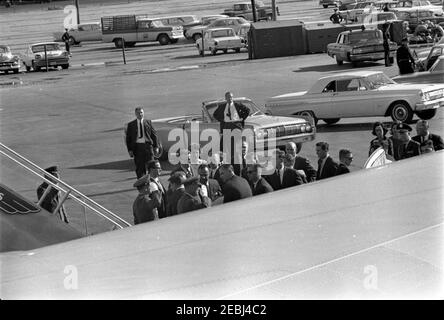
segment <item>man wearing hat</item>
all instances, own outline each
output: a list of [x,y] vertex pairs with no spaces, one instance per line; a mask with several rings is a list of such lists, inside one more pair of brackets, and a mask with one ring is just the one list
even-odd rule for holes
[[[59,204],[59,190],[53,187],[46,182],[42,182],[37,189],[37,196],[41,207],[49,212],[53,213]],[[47,172],[56,178],[59,178],[58,170],[58,166],[52,166],[45,169],[46,173]],[[58,211],[58,213],[60,216],[61,220],[67,223],[69,222],[66,213],[64,206],[62,205]],[[57,183],[51,176],[45,175],[45,177],[53,183]],[[48,187],[51,188],[45,196],[43,200],[41,200],[44,194]]]
[[417,142],[411,139],[409,132],[413,130],[408,124],[400,123],[395,128],[398,133],[399,139],[401,143],[398,147],[397,153],[400,160],[416,156],[421,154],[420,149],[420,144]]
[[177,214],[177,205],[180,199],[185,192],[185,187],[183,183],[186,179],[185,172],[179,171],[171,174],[169,179],[170,187],[167,193],[166,204],[166,217],[172,216]]
[[408,46],[408,40],[407,38],[403,38],[401,44],[401,46],[397,49],[396,56],[398,66],[400,75],[412,73],[414,72],[415,60],[412,55]]
[[329,17],[331,18],[329,18],[331,22],[335,24],[339,24],[343,19],[339,12],[337,8],[334,8],[334,13]]
[[179,200],[177,206],[177,213],[179,214],[188,212],[204,208],[211,207],[211,201],[208,197],[203,195],[200,189],[201,185],[198,177],[193,177],[186,179],[183,183],[185,187],[185,191]]
[[134,225],[150,221],[159,219],[158,214],[158,208],[161,204],[161,198],[160,193],[155,183],[149,181],[149,175],[145,175],[136,181],[133,186],[138,189],[139,193],[133,204]]

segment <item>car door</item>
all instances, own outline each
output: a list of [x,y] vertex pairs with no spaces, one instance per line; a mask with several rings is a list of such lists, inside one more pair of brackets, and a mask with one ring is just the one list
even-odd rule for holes
[[329,53],[330,55],[334,55],[338,57],[339,57],[340,45],[343,43],[344,39],[344,34],[340,34],[338,37],[336,42],[332,44],[329,45]]
[[102,34],[101,25],[99,24],[95,24],[91,25],[91,41],[101,41],[102,39]]
[[342,79],[337,81],[336,86],[336,95],[332,96],[331,110],[338,115],[333,118],[350,117],[362,117],[375,115],[374,104],[370,93],[364,82],[361,78],[351,78],[347,79]]
[[148,20],[140,20],[137,22],[138,26],[137,41],[151,41],[155,40],[154,30],[152,21]]

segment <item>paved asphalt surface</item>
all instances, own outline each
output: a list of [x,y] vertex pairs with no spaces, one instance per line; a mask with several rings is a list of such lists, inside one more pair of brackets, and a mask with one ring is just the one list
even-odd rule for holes
[[[200,112],[201,101],[223,97],[225,91],[230,90],[237,96],[248,96],[261,106],[267,97],[287,92],[307,90],[319,77],[332,72],[340,72],[352,69],[349,63],[339,67],[326,53],[257,60],[249,60],[246,52],[200,57],[192,42],[182,41],[175,45],[141,44],[127,50],[127,66],[122,63],[120,50],[115,49],[113,44],[87,43],[72,48],[72,66],[69,70],[0,75],[0,133],[2,142],[42,167],[58,164],[61,170],[62,179],[115,213],[132,222],[131,205],[137,193],[132,187],[134,180],[133,163],[128,157],[123,140],[123,125],[133,118],[135,105],[144,105],[147,117],[152,119]],[[63,1],[50,4],[16,7],[12,10],[0,9],[0,43],[9,43],[19,54],[24,49],[23,44],[51,39],[51,32],[61,30],[64,16],[63,10],[48,10],[48,6],[62,6]],[[366,161],[369,142],[372,138],[370,131],[372,122],[379,120],[390,122],[390,118],[357,118],[342,120],[332,127],[319,122],[316,140],[303,146],[302,152],[316,167],[315,142],[324,140],[330,143],[332,156],[337,159],[339,148],[350,148],[354,155],[352,171],[359,170]],[[221,12],[231,1],[193,1],[185,8],[179,5],[184,1],[131,1],[107,6],[87,3],[81,9],[83,21],[96,19],[103,14],[129,13],[137,10],[163,16],[180,12],[198,15]],[[278,1],[282,18],[297,18],[308,21],[321,21],[326,19],[332,10],[319,8],[316,1],[295,2],[291,1]],[[34,198],[37,180],[17,180],[15,167],[5,162],[1,180]],[[362,63],[357,69],[383,70],[390,77],[398,74],[397,66],[387,68],[381,63]],[[443,111],[439,110],[431,124],[432,132],[443,135]],[[168,164],[163,163],[165,180],[168,173]],[[81,226],[81,216],[72,219]],[[103,231],[97,226],[92,232]]]

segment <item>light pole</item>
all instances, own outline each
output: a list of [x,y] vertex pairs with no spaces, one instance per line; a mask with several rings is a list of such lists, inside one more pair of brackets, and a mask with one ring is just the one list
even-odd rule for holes
[[75,0],[75,4],[77,17],[77,25],[81,24],[80,23],[80,19],[79,6],[79,0]]

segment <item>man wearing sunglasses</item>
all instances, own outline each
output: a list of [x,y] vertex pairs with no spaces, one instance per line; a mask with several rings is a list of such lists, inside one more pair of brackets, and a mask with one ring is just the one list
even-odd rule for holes
[[353,159],[353,156],[350,150],[346,149],[341,149],[339,152],[339,158],[340,162],[338,168],[336,172],[336,175],[339,175],[349,173],[350,171],[348,167],[349,167]]

